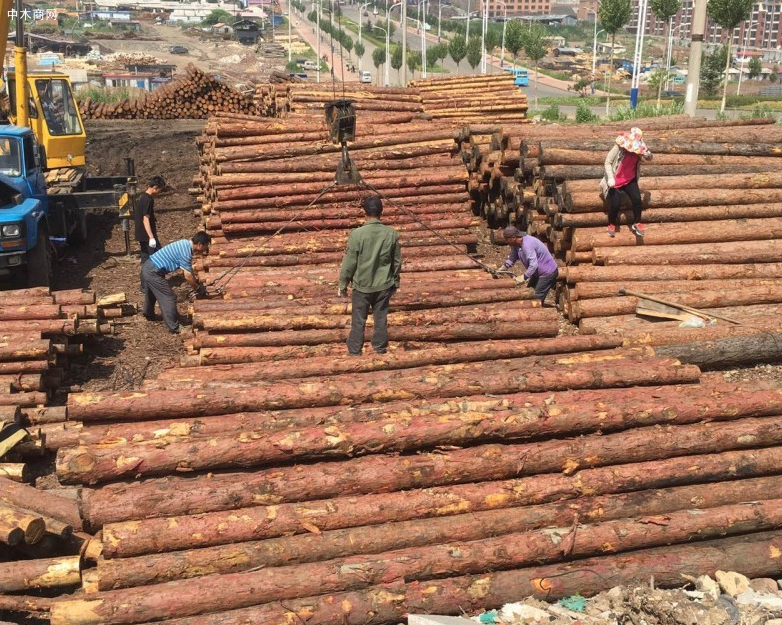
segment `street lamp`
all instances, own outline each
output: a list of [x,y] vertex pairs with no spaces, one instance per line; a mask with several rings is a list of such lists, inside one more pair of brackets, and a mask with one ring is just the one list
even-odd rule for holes
[[592,95],[594,95],[595,90],[594,86],[595,82],[596,62],[597,54],[596,50],[598,30],[597,28],[598,22],[598,16],[597,12],[591,9],[587,9],[587,14],[591,12],[594,16],[594,31],[592,53],[592,76],[591,85]]
[[500,68],[504,67],[505,41],[506,28],[507,20],[507,4],[502,0],[495,0],[495,2],[499,2],[504,6],[502,36],[501,51]]
[[[739,71],[739,80],[736,95],[740,95],[741,84],[743,76],[744,62],[746,59],[746,53],[749,46],[749,37],[752,26],[752,13],[747,23],[748,27],[744,34],[744,49],[745,55],[743,60],[740,64]],[[757,23],[760,24],[760,13],[766,10],[762,2],[758,3],[758,16]],[[728,79],[726,75],[726,80]]]
[[291,25],[292,21],[291,16],[291,12],[292,0],[288,0],[288,62],[291,63],[292,61],[292,38]]
[[[390,49],[390,15],[392,10],[396,7],[402,5],[402,1],[392,5],[386,9],[386,54],[385,77],[385,86],[389,86]],[[404,49],[403,51],[403,65],[406,65],[406,58],[404,58]]]
[[419,21],[419,26],[421,29],[422,69],[422,78],[427,78],[427,52],[426,29],[427,25],[426,21],[427,5],[427,0],[421,0],[419,6],[420,10],[423,15],[423,22]]
[[[362,21],[363,9],[368,6],[372,2],[367,2],[359,6],[358,15],[358,43],[362,43]],[[359,56],[358,63],[358,70],[360,74],[362,67],[362,60]]]
[[467,15],[466,36],[466,40],[469,41],[470,32],[471,10],[470,4],[470,0],[467,0]]
[[669,26],[669,35],[667,48],[666,69],[666,90],[670,88],[670,72],[672,60],[672,52],[674,33],[682,28],[690,25],[689,22],[680,23],[677,27],[673,28],[673,18],[671,16]]
[[438,35],[437,33],[438,41],[438,45],[441,41],[441,25],[442,17],[441,19],[442,11],[442,0],[438,0]]
[[641,65],[643,53],[643,47],[647,16],[647,12],[648,0],[640,0],[634,56],[633,67],[633,72],[631,85],[630,104],[632,109],[637,108]]
[[389,43],[389,29],[380,27],[375,24],[373,27],[374,29],[383,31],[386,36],[386,51],[385,49],[386,56],[384,66],[384,86],[389,86],[389,68],[390,62]]
[[482,19],[481,42],[482,51],[481,64],[481,73],[485,75],[487,72],[487,52],[485,44],[485,40],[488,26],[488,0],[482,0],[482,6],[483,12]]

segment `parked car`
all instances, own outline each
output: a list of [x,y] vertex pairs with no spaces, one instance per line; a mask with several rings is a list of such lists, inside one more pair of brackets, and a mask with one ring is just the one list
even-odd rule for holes
[[372,81],[372,76],[370,72],[368,71],[360,71],[359,74],[359,79],[361,83],[371,83]]
[[186,47],[179,45],[173,45],[168,48],[169,53],[174,54],[186,54],[190,51]]

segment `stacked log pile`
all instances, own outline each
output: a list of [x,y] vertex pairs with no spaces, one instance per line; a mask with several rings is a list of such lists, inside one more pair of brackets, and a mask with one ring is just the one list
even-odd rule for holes
[[463,123],[475,122],[482,123],[489,119],[494,123],[516,123],[528,121],[526,117],[528,106],[526,95],[514,84],[515,78],[509,74],[501,75],[479,75],[413,80],[410,85],[419,91],[425,111],[435,118],[456,119]]
[[[781,295],[777,273],[780,206],[777,153],[782,134],[762,119],[715,122],[704,120],[636,120],[633,124],[643,128],[655,160],[643,164],[641,181],[647,237],[637,238],[627,229],[629,210],[622,214],[622,226],[614,239],[606,235],[607,213],[597,188],[606,155],[622,126],[610,125],[568,128],[566,138],[560,127],[468,127],[461,137],[460,152],[470,171],[472,191],[479,211],[493,228],[515,223],[550,244],[552,251],[568,268],[562,272],[565,282],[557,292],[559,308],[586,333],[611,332],[621,335],[628,344],[664,345],[701,342],[691,346],[688,361],[708,366],[777,360],[782,355],[774,340],[762,337],[780,330],[776,315]],[[717,321],[715,326],[695,331],[678,327],[682,320],[642,321],[635,317],[637,298],[619,294],[622,287],[742,322]]]
[[0,466],[0,475],[13,479],[26,480],[27,470],[24,460],[42,455],[42,441],[39,426],[46,423],[65,420],[65,407],[50,404],[62,403],[64,393],[77,389],[65,386],[65,375],[71,359],[83,353],[82,340],[88,336],[111,332],[114,318],[135,312],[125,301],[124,293],[96,300],[95,292],[81,290],[51,291],[44,287],[0,292],[0,421],[20,423],[27,428],[28,436],[4,457],[5,464]]
[[303,82],[286,83],[276,79],[272,84],[257,85],[255,93],[255,108],[259,115],[271,117],[283,117],[289,114],[315,109],[322,110],[325,103],[337,99],[347,99],[353,101],[357,111],[425,113],[433,119],[445,119],[460,123],[485,121],[488,116],[495,122],[516,123],[527,122],[526,115],[528,107],[526,96],[515,84],[511,75],[493,76],[483,76],[475,75],[412,81],[408,87],[380,87],[352,84],[344,85],[336,92],[328,84],[319,85]]
[[[770,383],[733,383],[645,347],[620,347],[620,336],[558,336],[558,318],[506,278],[493,278],[464,253],[475,237],[464,165],[451,157],[457,131],[394,112],[362,116],[352,156],[367,181],[396,199],[386,202],[385,219],[401,231],[404,263],[401,286],[388,317],[392,343],[387,354],[344,355],[350,304],[336,297],[337,271],[348,230],[359,224],[361,189],[342,186],[320,198],[338,160],[316,115],[257,121],[223,116],[210,121],[200,143],[203,159],[197,185],[214,243],[198,270],[223,285],[222,297],[194,302],[190,356],[134,392],[75,393],[68,400],[67,420],[46,426],[43,444],[57,455],[57,476],[63,484],[83,486],[77,499],[85,526],[97,535],[84,552],[81,592],[46,605],[53,625],[156,623],[188,625],[259,623],[333,625],[398,623],[409,611],[451,613],[491,607],[531,594],[550,600],[577,590],[588,594],[616,584],[654,580],[663,584],[726,567],[757,576],[776,572],[782,511],[779,475],[782,392]],[[572,575],[586,566],[597,576]]]
[[150,93],[144,93],[139,97],[112,103],[106,102],[96,102],[87,97],[79,103],[80,111],[83,118],[90,119],[204,119],[218,111],[249,114],[255,112],[252,94],[241,93],[229,85],[189,64],[184,75]]

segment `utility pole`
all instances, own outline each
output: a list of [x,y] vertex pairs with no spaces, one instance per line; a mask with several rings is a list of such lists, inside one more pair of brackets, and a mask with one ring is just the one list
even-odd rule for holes
[[697,111],[702,52],[707,13],[707,0],[695,0],[691,32],[691,40],[686,91],[684,109],[685,114],[694,117]]
[[407,86],[407,0],[402,0],[401,7],[401,19],[402,41],[402,87]]

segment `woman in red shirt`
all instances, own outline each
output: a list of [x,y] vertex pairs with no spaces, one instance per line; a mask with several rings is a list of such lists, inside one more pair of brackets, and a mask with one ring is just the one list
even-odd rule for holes
[[633,212],[633,222],[630,227],[635,236],[644,237],[644,227],[641,222],[642,202],[638,185],[641,160],[651,160],[652,156],[643,139],[643,132],[638,128],[632,128],[629,132],[621,135],[616,139],[616,144],[608,154],[604,164],[605,170],[605,175],[600,184],[601,192],[604,198],[608,199],[610,205],[608,213],[608,233],[611,238],[615,236],[619,213],[621,207],[623,194],[627,195],[631,201]]

